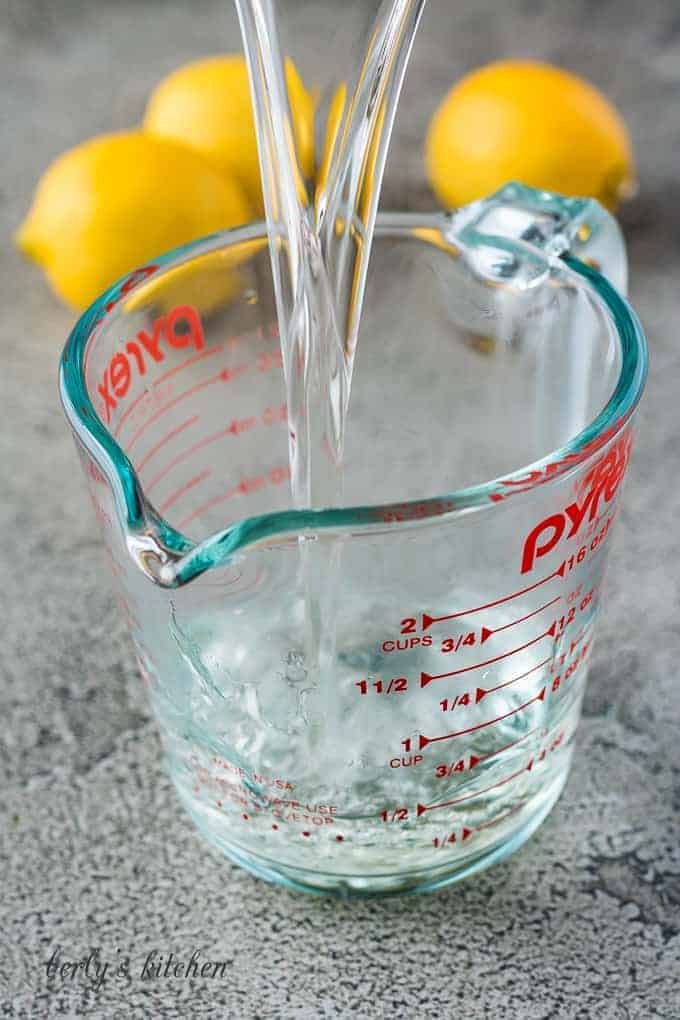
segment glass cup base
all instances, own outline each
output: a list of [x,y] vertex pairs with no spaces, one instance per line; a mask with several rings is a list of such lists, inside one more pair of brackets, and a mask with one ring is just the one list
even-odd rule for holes
[[549,814],[561,795],[568,776],[567,768],[526,805],[519,815],[520,824],[498,842],[487,847],[479,854],[456,863],[450,862],[434,868],[426,868],[406,873],[360,876],[342,874],[329,874],[290,866],[269,860],[228,842],[207,828],[203,816],[195,812],[179,787],[180,798],[202,836],[229,859],[266,882],[283,886],[291,890],[343,899],[364,899],[374,897],[385,897],[435,891],[470,877],[501,861],[515,852],[532,836]]

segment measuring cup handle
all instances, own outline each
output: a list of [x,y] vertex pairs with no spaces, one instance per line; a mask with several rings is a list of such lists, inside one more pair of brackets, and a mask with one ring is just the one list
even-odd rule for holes
[[459,210],[453,217],[454,232],[463,240],[469,239],[473,245],[484,238],[523,242],[548,254],[558,256],[569,254],[598,270],[622,294],[626,294],[628,278],[625,242],[617,221],[595,199],[571,198],[532,188],[514,182],[508,184],[492,195]]

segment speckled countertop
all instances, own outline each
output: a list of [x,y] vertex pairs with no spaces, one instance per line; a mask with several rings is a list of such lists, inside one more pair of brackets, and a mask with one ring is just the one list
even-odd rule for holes
[[[386,205],[426,207],[419,155],[427,117],[450,81],[465,69],[498,56],[529,55],[561,62],[601,84],[624,111],[633,132],[642,184],[641,194],[622,214],[631,259],[631,296],[651,338],[652,366],[625,503],[619,521],[576,761],[566,792],[549,820],[518,856],[464,885],[421,898],[349,903],[305,897],[266,886],[208,851],[179,807],[161,766],[159,746],[111,589],[71,442],[58,403],[55,381],[58,352],[73,320],[54,302],[36,271],[20,262],[8,241],[41,170],[54,155],[89,135],[137,121],[148,90],[164,73],[189,58],[240,45],[230,0],[60,0],[4,0],[0,5],[0,129],[2,136],[0,287],[1,417],[0,669],[0,1015],[10,1017],[233,1018],[403,1017],[525,1020],[678,1020],[680,1016],[680,571],[678,424],[680,420],[680,13],[676,2],[488,0],[431,0],[398,118],[386,187]],[[141,981],[138,972],[151,949],[185,958],[193,951],[228,965],[217,979]],[[80,976],[47,982],[46,963],[58,947],[63,961],[81,959],[96,947],[110,971],[98,990]],[[299,45],[320,56],[335,3],[299,2],[296,31]],[[130,977],[115,974],[122,958],[130,957]]]

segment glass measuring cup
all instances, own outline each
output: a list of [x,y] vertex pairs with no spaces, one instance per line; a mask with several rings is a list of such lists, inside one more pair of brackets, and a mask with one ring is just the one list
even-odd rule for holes
[[[485,867],[518,847],[547,815],[566,781],[600,601],[603,570],[631,445],[631,424],[646,374],[646,345],[633,311],[593,263],[625,287],[625,258],[615,222],[594,202],[566,200],[514,185],[453,215],[388,215],[380,219],[374,247],[347,429],[344,506],[308,511],[290,509],[288,427],[265,226],[257,224],[197,242],[141,268],[109,290],[78,322],[62,356],[61,390],[173,778],[182,802],[208,841],[262,877],[307,890],[353,895],[432,888]],[[305,658],[308,598],[302,552],[312,543],[327,558],[336,627],[331,665],[320,675]]]

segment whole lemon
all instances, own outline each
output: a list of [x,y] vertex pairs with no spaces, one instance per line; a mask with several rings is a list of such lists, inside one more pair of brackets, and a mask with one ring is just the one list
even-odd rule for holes
[[172,248],[215,231],[250,221],[251,207],[239,184],[216,171],[214,167],[192,150],[174,142],[135,132],[113,134],[95,138],[65,153],[50,166],[38,184],[30,212],[16,235],[17,246],[29,257],[42,266],[55,293],[75,309],[83,309],[121,275]]
[[625,125],[616,110],[596,88],[572,74],[544,63],[525,61],[503,61],[480,68],[463,78],[447,95],[431,119],[426,145],[426,164],[431,185],[441,201],[448,206],[462,205],[491,193],[510,180],[568,195],[595,197],[611,209],[634,188],[635,174],[630,141]]
[[[181,67],[160,82],[149,98],[143,124],[145,130],[157,136],[172,138],[196,149],[224,171],[239,179],[258,212],[263,208],[257,144],[246,63],[242,56],[230,55],[203,59]],[[288,91],[301,170],[305,176],[312,177],[314,162],[313,133],[314,108],[312,99],[305,89],[293,63],[288,59],[285,66]]]

